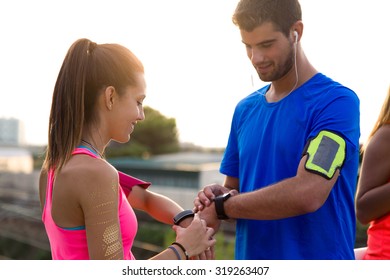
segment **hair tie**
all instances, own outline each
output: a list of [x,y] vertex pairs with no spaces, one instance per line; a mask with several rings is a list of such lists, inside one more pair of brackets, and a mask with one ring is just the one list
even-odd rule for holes
[[186,250],[183,245],[177,242],[173,242],[172,245],[177,245],[183,252],[186,258],[186,260],[189,260],[189,256]]
[[172,246],[167,247],[172,250],[178,259],[179,260],[181,260],[180,254],[179,253],[175,247],[171,245]]

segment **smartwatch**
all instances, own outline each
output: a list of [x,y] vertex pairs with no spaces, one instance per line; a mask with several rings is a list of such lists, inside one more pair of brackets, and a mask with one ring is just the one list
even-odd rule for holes
[[222,195],[215,197],[214,201],[215,205],[215,208],[218,219],[223,220],[229,219],[229,218],[226,214],[224,208],[224,203],[227,199],[231,197],[231,193],[229,192]]
[[181,212],[174,216],[173,221],[173,222],[175,225],[179,225],[180,223],[180,222],[189,217],[194,217],[194,214],[192,210],[185,210]]

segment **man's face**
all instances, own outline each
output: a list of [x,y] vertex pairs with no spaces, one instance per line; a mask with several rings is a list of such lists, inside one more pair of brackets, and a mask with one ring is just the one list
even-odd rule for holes
[[275,31],[275,29],[271,23],[265,23],[250,32],[244,30],[240,30],[243,44],[245,44],[248,56],[262,81],[270,82],[279,80],[283,77],[292,69],[294,62],[294,47],[292,42],[280,31]]

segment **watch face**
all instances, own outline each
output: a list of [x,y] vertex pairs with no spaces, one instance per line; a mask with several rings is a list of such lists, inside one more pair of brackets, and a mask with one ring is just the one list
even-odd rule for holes
[[231,193],[229,192],[224,194],[223,195],[223,199],[226,200],[231,196]]

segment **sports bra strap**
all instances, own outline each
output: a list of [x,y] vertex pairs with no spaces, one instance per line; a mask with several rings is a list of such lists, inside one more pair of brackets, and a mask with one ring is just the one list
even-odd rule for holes
[[100,157],[96,155],[96,154],[92,152],[88,149],[84,147],[80,147],[80,146],[76,148],[72,153],[72,155],[85,154],[95,158],[99,158]]

